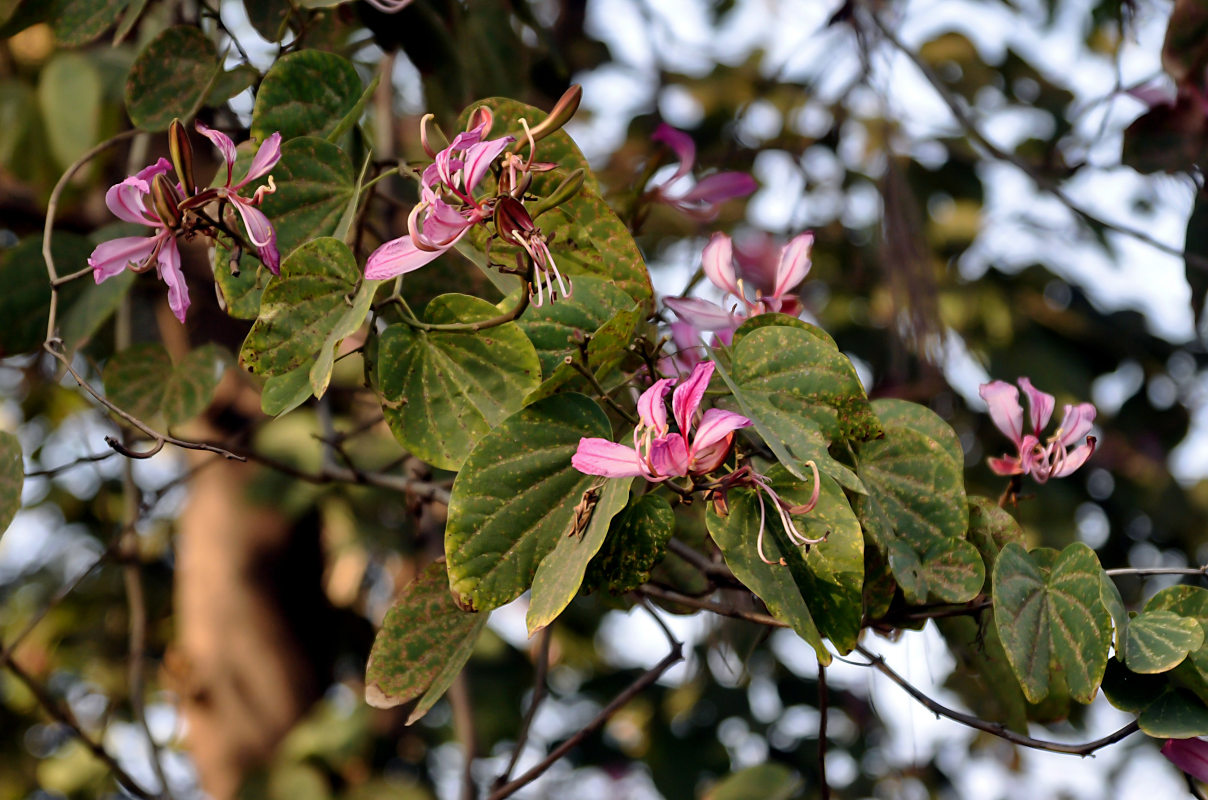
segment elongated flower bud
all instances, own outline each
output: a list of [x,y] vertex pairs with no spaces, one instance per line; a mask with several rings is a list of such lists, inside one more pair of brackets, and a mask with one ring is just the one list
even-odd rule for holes
[[154,175],[151,186],[152,201],[157,215],[162,223],[169,229],[174,229],[180,226],[182,215],[179,207],[180,203],[180,198],[174,186],[164,173]]
[[530,133],[533,140],[538,141],[565,126],[573,117],[579,107],[582,95],[582,87],[578,84],[574,84],[562,95],[545,120],[531,129]]
[[544,213],[565,203],[575,196],[583,185],[585,178],[585,170],[579,168],[570,173],[550,195],[542,199],[535,205],[531,215],[535,219]]
[[179,119],[173,119],[170,125],[168,138],[171,160],[179,183],[183,190],[186,197],[194,195],[196,186],[193,173],[193,151],[185,128]]

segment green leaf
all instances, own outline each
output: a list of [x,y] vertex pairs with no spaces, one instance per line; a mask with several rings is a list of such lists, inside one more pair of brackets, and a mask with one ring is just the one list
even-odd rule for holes
[[604,486],[594,485],[585,492],[576,507],[579,517],[571,531],[559,540],[553,550],[540,561],[533,579],[530,605],[526,617],[527,630],[530,636],[552,623],[573,600],[582,584],[587,566],[603,544],[612,519],[627,505],[632,478],[610,479],[600,479]]
[[1127,669],[1118,659],[1113,657],[1109,660],[1101,685],[1106,699],[1114,706],[1123,711],[1138,714],[1151,704],[1170,687],[1169,675],[1141,675]]
[[65,47],[74,47],[86,44],[97,38],[114,24],[129,0],[55,0],[52,15],[55,37],[58,44]]
[[468,613],[459,609],[452,600],[444,563],[438,562],[428,566],[420,576],[406,588],[386,616],[374,642],[366,668],[366,702],[377,708],[389,708],[418,700],[411,711],[406,724],[412,724],[424,715],[454,680],[468,659],[489,615]]
[[614,518],[602,548],[589,566],[585,580],[589,589],[607,588],[612,594],[624,594],[649,581],[652,569],[665,556],[665,548],[674,532],[675,520],[670,504],[662,496],[648,493],[631,499],[631,503]]
[[149,131],[165,131],[174,118],[186,119],[193,113],[209,90],[219,68],[218,55],[211,40],[196,27],[183,25],[167,28],[141,50],[132,65],[125,86],[126,107],[131,120],[136,126]]
[[1189,738],[1208,735],[1208,706],[1194,694],[1182,689],[1169,689],[1143,710],[1137,718],[1141,731],[1154,738]]
[[92,281],[87,277],[81,279],[81,289],[74,293],[79,297],[67,307],[61,307],[59,333],[67,350],[74,350],[90,339],[115,312],[137,279],[137,273],[127,270],[97,285],[89,285]]
[[[552,254],[561,271],[568,276],[592,275],[612,282],[623,290],[647,312],[653,308],[653,290],[644,260],[628,228],[600,197],[598,185],[579,149],[562,129],[537,143],[536,160],[557,163],[557,169],[535,175],[529,194],[546,198],[575,169],[585,169],[585,178],[581,190],[564,204],[540,216],[535,222],[551,242]],[[523,141],[524,135],[519,121],[522,117],[533,127],[548,115],[539,109],[507,98],[489,98],[466,107],[459,119],[463,127],[470,113],[481,105],[490,107],[495,115],[492,137],[510,133]],[[518,247],[496,241],[492,245],[491,258],[498,263],[512,263],[516,253],[522,252]],[[463,241],[481,254],[486,250],[488,231],[484,226],[475,226]],[[489,194],[495,190],[494,178],[487,177],[482,184],[479,194]],[[478,264],[482,259],[472,258]]]
[[[41,251],[41,235],[26,237],[4,254],[0,267],[0,280],[5,289],[0,292],[0,317],[6,321],[0,328],[0,358],[36,350],[46,338],[50,296],[49,280]],[[84,267],[93,248],[87,239],[74,234],[57,232],[52,235],[51,250],[59,274],[66,274]],[[60,321],[64,319],[65,312],[96,287],[88,285],[88,277],[65,285],[60,292]]]
[[38,87],[38,98],[51,151],[59,166],[66,167],[75,161],[100,140],[101,105],[103,92],[102,77],[94,61],[81,53],[59,52],[41,70]]
[[262,141],[278,130],[285,140],[301,136],[326,137],[354,107],[363,90],[362,83],[352,64],[342,57],[332,53],[311,49],[306,49],[281,57],[270,69],[259,87],[253,111],[251,133],[254,138]]
[[[750,489],[732,490],[727,498],[728,514],[723,518],[711,507],[707,517],[709,531],[734,575],[763,600],[773,615],[785,622],[814,647],[820,661],[826,665],[832,657],[821,641],[825,635],[844,653],[854,646],[862,618],[863,540],[860,527],[838,483],[823,475],[819,500],[813,511],[792,517],[799,530],[810,538],[828,537],[824,542],[811,546],[807,555],[801,547],[791,545],[774,510],[765,506],[773,501],[765,497],[763,550],[772,564],[765,563],[757,551],[761,517],[758,494]],[[768,474],[778,494],[789,503],[802,504],[810,498],[810,484],[791,482],[786,471],[778,469]]]
[[255,68],[247,64],[240,64],[232,69],[219,73],[210,89],[206,98],[205,105],[213,107],[218,107],[241,92],[252,87],[260,76],[260,72]]
[[956,663],[956,667],[945,683],[945,688],[955,691],[976,715],[1003,723],[1008,729],[1026,734],[1028,719],[1028,705],[1006,655],[989,611],[976,616],[960,616],[935,619],[934,623],[947,643]]
[[463,464],[453,486],[444,541],[451,585],[463,606],[485,611],[509,602],[529,587],[538,564],[556,545],[573,525],[576,504],[597,478],[577,472],[570,462],[582,437],[612,438],[608,418],[595,402],[582,395],[564,393],[537,402],[510,416],[480,440]]
[[1184,585],[1169,587],[1158,592],[1147,603],[1143,611],[1167,610],[1198,621],[1205,632],[1205,644],[1191,653],[1186,661],[1176,667],[1174,674],[1185,686],[1198,694],[1208,704],[1208,590],[1198,587]]
[[735,381],[770,426],[774,419],[810,420],[815,423],[829,442],[845,439],[862,441],[879,436],[882,430],[849,359],[813,333],[796,327],[773,326],[757,328],[746,335],[732,348],[732,373]]
[[293,0],[244,0],[244,4],[249,20],[261,37],[270,42],[277,42],[288,35],[289,29],[286,25],[291,13]]
[[986,576],[991,574],[999,552],[1009,542],[1024,542],[1024,534],[1015,518],[988,498],[974,496],[968,498],[969,516],[968,540],[977,548],[983,560]]
[[[575,283],[575,290],[570,297],[540,306],[529,305],[517,322],[534,345],[539,358],[543,377],[549,382],[564,369],[571,369],[563,363],[565,356],[578,353],[575,337],[590,337],[592,345],[603,327],[620,314],[630,312],[635,319],[640,312],[632,299],[612,282],[585,275]],[[611,349],[607,352],[598,352],[596,358],[591,358],[593,364],[619,358]],[[630,344],[628,339],[622,349]]]
[[271,416],[279,416],[296,408],[309,399],[313,394],[310,378],[310,366],[305,364],[296,369],[282,375],[271,376],[266,379],[261,394],[261,408],[264,413]]
[[1111,637],[1110,618],[1100,599],[1101,566],[1093,551],[1083,543],[1072,544],[1059,553],[1044,548],[1029,553],[1018,543],[1009,543],[1001,550],[993,572],[994,616],[997,629],[1017,678],[1030,702],[1041,702],[1060,677],[1067,684],[1072,698],[1085,703],[1093,698],[1104,674]]
[[1161,673],[1171,670],[1186,658],[1189,653],[1197,650],[1204,645],[1204,631],[1197,620],[1181,616],[1171,611],[1155,610],[1142,612],[1130,620],[1124,637],[1122,650],[1125,663],[1131,671],[1143,674]]
[[1118,655],[1122,652],[1124,640],[1129,622],[1129,616],[1120,593],[1114,582],[1107,573],[1103,572],[1100,577],[1100,600],[1108,611],[1113,621],[1115,630],[1114,637],[1114,645]]
[[280,274],[270,280],[263,293],[260,314],[244,342],[240,354],[240,362],[254,374],[266,376],[279,376],[313,362],[325,348],[330,347],[331,332],[348,329],[351,318],[367,310],[354,305],[353,293],[362,277],[351,250],[340,240],[322,236],[298,248],[282,262]]
[[103,372],[103,382],[107,396],[116,404],[136,417],[146,420],[161,419],[169,426],[178,425],[196,416],[208,406],[227,367],[232,361],[230,354],[219,345],[209,344],[191,350],[179,364],[173,365],[168,352],[159,343],[140,343],[116,353],[107,363]]
[[21,506],[24,475],[22,449],[19,441],[13,434],[0,430],[0,537],[8,527]]
[[977,548],[965,540],[969,522],[969,509],[964,490],[963,465],[959,443],[950,427],[926,407],[897,400],[878,400],[872,407],[879,417],[884,415],[884,437],[859,445],[857,471],[869,494],[857,498],[855,507],[866,531],[878,547],[886,551],[894,575],[909,603],[924,603],[930,597],[947,602],[964,602],[979,593],[985,577],[985,563]]
[[341,216],[353,197],[356,183],[354,167],[348,157],[339,147],[324,140],[312,137],[299,137],[285,142],[282,147],[282,158],[271,172],[277,191],[265,196],[261,208],[274,224],[278,235],[278,247],[283,259],[305,242],[318,237],[335,235]]
[[[390,326],[381,336],[377,360],[379,389],[382,396],[383,412],[396,438],[412,453],[437,467],[456,470],[487,431],[524,406],[525,398],[539,383],[540,366],[534,347],[514,321],[479,331],[420,331],[402,324]],[[450,294],[435,298],[424,312],[425,321],[433,324],[470,323],[498,317],[499,311],[488,302],[468,295]]]
[[239,264],[240,270],[238,275],[232,274],[230,268],[231,250],[220,240],[214,248],[213,270],[220,301],[229,315],[238,319],[255,320],[259,314],[261,298],[265,287],[273,275],[255,257],[246,253],[241,253]]
[[803,782],[795,772],[785,765],[776,763],[765,763],[740,770],[725,777],[704,793],[703,800],[752,800],[756,797],[760,800],[788,800],[798,795],[803,787]]

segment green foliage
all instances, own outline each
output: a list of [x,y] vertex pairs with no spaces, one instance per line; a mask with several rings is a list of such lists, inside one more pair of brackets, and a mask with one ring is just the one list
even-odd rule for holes
[[208,406],[226,369],[233,362],[230,354],[219,345],[209,344],[193,349],[177,364],[173,364],[167,351],[158,343],[146,343],[131,346],[115,354],[106,365],[103,376],[106,393],[112,401],[143,421],[161,421],[169,426],[178,425],[196,416]]
[[275,62],[261,83],[253,110],[251,132],[253,137],[262,141],[274,132],[280,132],[285,141],[300,136],[325,137],[337,128],[357,103],[363,88],[354,66],[345,59],[332,53],[307,49],[286,55]]
[[601,479],[603,486],[597,485],[586,490],[576,507],[576,516],[571,529],[541,561],[533,578],[531,599],[526,618],[527,629],[530,636],[551,623],[561,614],[574,598],[583,582],[586,569],[603,544],[613,519],[628,503],[630,485],[634,479]]
[[15,436],[5,431],[0,431],[0,536],[7,529],[21,505],[21,497],[24,481],[24,470],[21,445]]
[[993,572],[994,614],[996,627],[1017,678],[1030,702],[1040,702],[1047,697],[1056,680],[1062,680],[1076,701],[1091,702],[1104,675],[1111,637],[1111,619],[1100,599],[1101,566],[1093,551],[1083,543],[1072,544],[1060,552],[1042,547],[1029,553],[1018,543],[1009,543],[1001,550]]
[[943,602],[964,602],[979,593],[985,580],[984,562],[977,548],[965,538],[969,519],[963,479],[963,455],[956,435],[945,422],[925,407],[899,400],[878,400],[872,407],[884,424],[884,437],[859,445],[857,471],[869,494],[857,498],[855,506],[868,537],[888,556],[888,563],[908,602],[923,603],[930,597]]
[[43,68],[38,85],[38,99],[51,153],[59,166],[64,168],[71,164],[100,140],[101,106],[103,98],[103,80],[99,70],[92,60],[79,53],[59,53]]
[[127,111],[134,125],[149,131],[166,131],[174,118],[187,119],[193,115],[206,97],[221,71],[218,55],[209,37],[195,27],[182,25],[166,29],[142,49],[132,65],[126,81],[125,96]]
[[609,532],[601,549],[588,567],[584,583],[590,589],[606,588],[609,592],[620,595],[633,590],[650,580],[652,568],[664,557],[666,544],[675,532],[674,514],[667,500],[656,494],[645,494],[631,499],[629,505],[613,518]]
[[52,21],[56,40],[60,45],[71,47],[87,44],[97,38],[115,22],[130,0],[48,0],[42,0],[53,7],[50,17]]
[[1172,669],[1185,659],[1190,652],[1197,651],[1204,643],[1204,633],[1199,622],[1192,618],[1183,617],[1171,611],[1157,610],[1143,612],[1130,620],[1122,649],[1124,660],[1129,669],[1138,673],[1161,673]]
[[419,577],[404,590],[387,615],[375,639],[366,669],[366,701],[379,709],[415,702],[408,710],[407,724],[411,724],[424,716],[449,687],[471,655],[475,643],[489,615],[464,612],[455,605],[449,592],[444,563],[437,562],[428,566]]
[[702,800],[748,800],[753,797],[762,800],[788,800],[799,795],[803,787],[803,783],[798,775],[785,765],[769,762],[744,769],[726,776],[706,791]]
[[574,527],[575,507],[597,479],[573,469],[570,460],[582,437],[611,438],[610,426],[604,412],[589,398],[568,392],[538,401],[507,418],[479,441],[467,458],[454,484],[445,534],[445,548],[451,586],[461,606],[484,612],[508,602],[528,588],[538,565]]
[[[442,468],[457,470],[478,441],[493,427],[523,406],[527,395],[539,384],[540,367],[536,352],[516,322],[509,322],[479,331],[415,330],[404,324],[391,325],[380,336],[377,364],[377,381],[386,420],[401,445],[426,461]],[[479,322],[499,317],[499,310],[486,301],[465,295],[450,295],[436,297],[425,310],[425,323],[441,325]]]
[[342,217],[355,198],[356,174],[349,158],[339,147],[322,139],[305,136],[286,141],[282,147],[281,159],[273,169],[272,174],[277,190],[263,199],[262,210],[272,221],[277,232],[277,244],[281,257],[285,258],[301,245],[316,238],[336,235]]
[[260,314],[244,342],[240,352],[240,361],[251,373],[267,377],[281,376],[312,363],[309,375],[312,390],[318,397],[323,394],[329,381],[335,351],[342,339],[359,329],[367,316],[376,282],[364,281],[351,251],[341,240],[321,236],[306,243],[282,262],[280,274],[270,280],[263,293]]

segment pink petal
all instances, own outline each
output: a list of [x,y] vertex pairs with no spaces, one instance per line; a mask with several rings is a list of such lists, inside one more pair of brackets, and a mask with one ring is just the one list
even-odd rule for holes
[[268,174],[281,158],[281,136],[280,132],[274,132],[259,148],[250,165],[246,177],[233,188],[238,189],[255,180]]
[[803,233],[794,238],[782,248],[772,296],[778,300],[796,288],[805,278],[811,267],[810,255],[813,242],[813,233]]
[[458,209],[438,198],[429,209],[422,222],[423,244],[437,248],[446,248],[461,237],[473,225],[461,213]]
[[212,129],[199,121],[195,121],[196,130],[208,139],[219,149],[226,164],[228,174],[225,186],[231,186],[232,169],[237,159],[236,148],[230,137],[220,131]]
[[1084,443],[1066,453],[1057,468],[1053,473],[1052,477],[1064,477],[1074,472],[1086,462],[1095,450],[1096,441],[1095,437],[1088,437]]
[[1015,386],[999,380],[979,386],[979,394],[986,403],[989,414],[996,427],[1018,446],[1022,440],[1023,412],[1018,400],[1019,393]]
[[674,380],[665,378],[657,381],[639,396],[637,403],[637,409],[642,426],[652,429],[660,436],[665,435],[668,430],[665,403],[665,397],[670,388],[674,384]]
[[1208,781],[1208,742],[1197,738],[1167,740],[1161,749],[1162,754],[1181,770],[1195,778],[1201,781]]
[[1006,476],[1022,474],[1024,471],[1019,458],[1003,457],[990,457],[987,462],[994,473],[1001,476]]
[[700,298],[664,298],[664,304],[671,309],[683,320],[695,329],[703,331],[735,330],[742,322],[744,318],[726,310],[714,303]]
[[1048,424],[1055,405],[1055,400],[1053,396],[1036,389],[1027,377],[1020,377],[1018,382],[1028,399],[1030,416],[1033,432],[1039,435]]
[[715,368],[714,361],[704,361],[696,365],[688,379],[675,388],[672,399],[673,414],[681,433],[685,438],[689,435],[694,417],[699,407]]
[[705,247],[702,253],[702,268],[707,278],[716,286],[724,291],[741,298],[743,293],[738,285],[733,263],[733,255],[732,240],[725,233],[715,233]]
[[1058,443],[1064,447],[1068,447],[1082,440],[1091,431],[1096,415],[1096,408],[1090,403],[1083,403],[1076,406],[1066,405],[1059,431]]
[[642,474],[642,466],[637,452],[632,448],[600,438],[581,438],[576,453],[571,457],[574,468],[586,474],[614,477],[634,477]]
[[691,190],[681,195],[678,200],[683,203],[715,205],[729,199],[748,196],[758,189],[758,185],[754,178],[747,173],[731,171],[712,174],[700,179]]
[[692,443],[692,452],[697,453],[724,439],[735,430],[751,425],[751,420],[739,414],[721,409],[713,408],[705,411]]
[[695,161],[695,143],[689,135],[661,122],[652,135],[651,140],[665,145],[673,151],[679,160],[680,164],[675,174],[663,185],[666,186],[678,180],[691,171]]
[[280,258],[276,242],[277,236],[274,227],[263,212],[251,206],[249,202],[240,197],[230,197],[240,214],[250,242],[255,246],[262,262],[274,274],[278,274]]
[[448,247],[431,250],[421,249],[415,246],[411,236],[407,235],[383,244],[372,253],[367,260],[364,276],[371,280],[380,280],[392,278],[409,272],[424,266],[434,260],[446,251]]
[[97,246],[88,259],[88,265],[93,269],[94,279],[97,284],[120,273],[131,263],[140,264],[153,254],[159,237],[136,237],[123,237],[105,242]]
[[168,299],[170,308],[181,323],[184,323],[187,310],[190,304],[189,294],[187,284],[181,268],[180,256],[175,238],[170,235],[160,250],[158,258],[158,270],[160,278],[164,281],[168,288]]
[[667,436],[655,439],[651,444],[649,454],[650,465],[655,475],[660,478],[682,476],[688,475],[690,461],[689,452],[682,435],[674,433]]
[[127,178],[120,183],[113,186],[107,191],[105,201],[111,212],[124,221],[157,227],[162,225],[157,215],[147,207],[147,199],[149,195],[151,182],[156,175],[170,172],[173,168],[166,159],[160,158],[156,163],[145,168],[135,175]]
[[706,474],[718,468],[725,460],[730,450],[733,439],[733,432],[707,447],[695,449],[695,444],[691,457],[690,472],[694,474]]
[[472,146],[467,149],[464,158],[465,165],[463,169],[464,187],[468,193],[473,190],[488,170],[492,162],[514,141],[513,137],[508,136],[499,139],[483,142]]

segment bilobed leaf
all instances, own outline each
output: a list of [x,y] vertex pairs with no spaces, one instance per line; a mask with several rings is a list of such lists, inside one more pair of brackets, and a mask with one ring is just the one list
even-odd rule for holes
[[792,770],[783,764],[769,762],[743,769],[726,776],[705,792],[702,800],[752,800],[756,797],[760,800],[788,800],[796,796],[803,787],[802,779]]
[[269,70],[259,88],[253,110],[251,132],[253,137],[262,141],[278,130],[285,140],[301,136],[326,137],[356,104],[363,90],[360,79],[351,63],[342,57],[332,53],[313,49],[306,49],[281,57]]
[[291,13],[293,2],[289,0],[244,0],[244,4],[248,18],[262,38],[270,42],[276,42],[283,36],[288,35],[289,29],[286,25]]
[[1129,671],[1117,657],[1109,659],[1101,685],[1105,698],[1114,706],[1123,711],[1138,714],[1150,705],[1170,687],[1170,676],[1160,674],[1144,675]]
[[162,345],[155,343],[143,343],[134,345],[115,354],[106,365],[103,376],[106,393],[113,402],[133,415],[145,420],[161,419],[169,426],[180,424],[196,416],[208,406],[227,366],[232,362],[231,356],[220,345],[208,344],[191,350],[179,364],[174,365]]
[[[98,37],[113,24],[130,0],[53,0],[54,10],[52,14],[53,27],[57,44],[66,47],[76,47],[90,42]],[[51,4],[49,0],[40,0],[44,3]]]
[[260,76],[260,72],[254,67],[247,64],[240,64],[231,69],[218,74],[209,90],[205,104],[212,107],[218,107],[234,96],[251,87]]
[[272,275],[253,255],[241,252],[239,263],[239,275],[233,275],[230,269],[230,261],[232,253],[220,240],[214,248],[213,268],[215,281],[221,301],[229,315],[238,319],[254,320],[259,315],[260,303],[264,289]]
[[1189,653],[1197,650],[1204,645],[1204,632],[1199,622],[1166,610],[1142,611],[1130,620],[1123,641],[1123,657],[1128,668],[1134,672],[1148,674],[1165,672],[1172,669],[1185,659]]
[[554,621],[576,596],[583,581],[588,564],[601,548],[613,517],[627,505],[632,478],[612,479],[600,479],[604,486],[596,485],[588,489],[576,505],[577,514],[588,515],[585,525],[578,522],[540,562],[533,579],[530,604],[526,617],[527,630],[530,636]]
[[878,547],[886,551],[894,575],[909,602],[922,603],[930,597],[947,602],[964,602],[979,593],[985,576],[985,564],[977,548],[965,539],[969,520],[959,443],[950,427],[924,406],[895,400],[879,400],[871,406],[879,418],[884,411],[884,437],[859,444],[857,471],[869,493],[856,499],[855,507],[866,531]]
[[[525,398],[539,383],[540,367],[534,347],[514,321],[479,331],[422,331],[400,324],[390,326],[381,334],[377,362],[377,380],[386,419],[397,439],[412,453],[437,467],[456,470],[477,443],[490,429],[524,406]],[[435,298],[424,311],[424,321],[432,324],[471,323],[497,318],[499,310],[486,301],[466,295],[450,294]]]
[[[653,290],[645,263],[629,230],[599,195],[599,187],[582,154],[567,134],[561,129],[537,143],[536,161],[558,163],[557,169],[535,175],[529,194],[546,198],[575,169],[585,169],[584,183],[579,192],[562,205],[538,217],[535,222],[551,242],[550,249],[561,272],[567,276],[589,275],[613,282],[638,303],[644,311],[652,310]],[[524,118],[531,127],[546,119],[546,112],[507,98],[491,98],[471,104],[463,112],[459,122],[463,126],[474,108],[485,105],[494,110],[495,120],[490,136],[497,137],[510,133],[522,141],[524,134],[518,120]],[[482,226],[475,226],[462,242],[482,254],[486,250],[488,230]],[[491,250],[492,260],[512,264],[519,247],[495,241]],[[480,194],[492,192],[496,185],[489,175],[481,184]],[[472,258],[477,263],[482,263],[482,258]],[[527,155],[527,143],[521,153]]]
[[968,540],[977,548],[983,560],[986,575],[991,575],[999,551],[1009,542],[1023,542],[1023,532],[1018,523],[1012,515],[987,498],[974,496],[968,498],[969,514]]
[[388,708],[419,700],[411,710],[407,723],[411,724],[423,716],[448,687],[467,661],[489,615],[464,612],[456,606],[449,591],[448,580],[444,564],[439,562],[428,566],[415,581],[406,588],[388,613],[375,639],[366,668],[366,701],[376,708]]
[[166,29],[144,47],[134,61],[126,81],[125,92],[127,111],[136,126],[149,131],[162,131],[167,129],[174,118],[185,118],[197,107],[215,79],[219,68],[218,55],[211,40],[196,27],[183,25]]
[[1187,618],[1198,621],[1204,631],[1206,643],[1189,654],[1188,658],[1176,667],[1173,674],[1187,688],[1199,695],[1204,702],[1208,704],[1208,591],[1200,587],[1181,585],[1166,588],[1158,592],[1147,603],[1143,611],[1168,610]]
[[611,438],[611,427],[605,414],[595,402],[581,394],[565,393],[536,402],[507,418],[480,440],[463,464],[453,486],[445,537],[445,547],[451,586],[463,605],[483,611],[505,604],[527,589],[540,562],[572,527],[576,505],[597,478],[575,470],[570,461],[582,437]]
[[1068,687],[1072,698],[1085,703],[1093,698],[1104,675],[1111,636],[1110,618],[1100,599],[1100,576],[1102,569],[1093,551],[1083,543],[1072,544],[1059,553],[1044,548],[1029,553],[1018,543],[1008,543],[999,554],[993,573],[994,614],[995,624],[1014,671],[1031,703],[1045,700],[1059,675]]
[[1109,613],[1114,624],[1114,644],[1118,657],[1122,652],[1129,622],[1129,616],[1120,593],[1111,577],[1105,572],[1100,575],[1100,600]]
[[38,85],[38,98],[51,152],[61,168],[68,166],[99,141],[103,85],[102,76],[93,60],[80,53],[59,52],[42,68]]
[[8,527],[20,507],[24,478],[22,451],[19,440],[12,434],[5,431],[0,431],[0,537]]
[[956,662],[956,667],[945,683],[945,687],[957,693],[973,712],[984,719],[992,719],[1003,723],[1012,731],[1027,733],[1028,706],[996,631],[991,615],[988,611],[976,616],[957,616],[937,619],[933,622],[944,638]]
[[280,274],[270,280],[263,293],[259,316],[241,347],[240,362],[253,373],[265,376],[282,375],[314,361],[322,349],[328,346],[330,332],[344,326],[349,315],[357,313],[353,295],[362,276],[351,250],[342,241],[329,237],[321,237],[310,241],[297,249],[282,262]]

